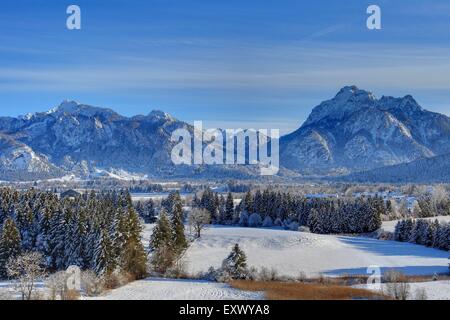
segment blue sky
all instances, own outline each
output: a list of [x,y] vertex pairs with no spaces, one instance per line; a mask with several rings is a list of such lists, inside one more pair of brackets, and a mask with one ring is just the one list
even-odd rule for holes
[[[0,115],[16,116],[25,113],[50,109],[65,99],[73,99],[86,104],[109,107],[125,115],[146,114],[153,109],[161,109],[185,121],[204,120],[209,127],[281,128],[284,133],[299,127],[314,106],[331,97],[343,86],[353,84],[381,95],[403,96],[411,93],[425,108],[450,115],[450,2],[446,0],[436,1],[414,0],[333,1],[318,0],[312,1],[186,0],[71,0],[16,0],[0,2]],[[82,12],[82,30],[70,31],[66,29],[66,8],[71,4],[80,5]],[[366,26],[368,4],[378,4],[382,10],[382,31],[369,31]]]

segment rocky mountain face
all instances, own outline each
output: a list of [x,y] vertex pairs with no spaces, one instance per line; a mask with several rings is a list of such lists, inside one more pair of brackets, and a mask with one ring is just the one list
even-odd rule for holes
[[167,178],[187,177],[208,179],[233,178],[245,178],[259,175],[259,170],[254,166],[243,166],[233,165],[225,166],[187,165],[175,166],[171,159],[171,152],[176,143],[170,140],[172,133],[178,129],[185,129],[193,133],[193,127],[161,111],[153,111],[145,116],[124,117],[109,109],[99,108],[81,104],[71,101],[65,101],[58,107],[46,112],[31,114],[17,118],[0,117],[0,180],[28,180],[58,178],[69,175],[84,178],[111,177],[113,178],[136,179],[144,177]]
[[130,172],[149,173],[160,175],[169,174],[165,170],[173,170],[171,166],[170,153],[173,145],[170,138],[173,131],[180,128],[185,128],[191,130],[190,126],[173,118],[169,115],[160,111],[154,111],[146,116],[137,116],[129,118],[120,115],[111,110],[82,105],[72,101],[66,101],[56,108],[44,113],[31,114],[20,118],[0,118],[0,169],[4,176],[18,175],[22,176],[27,174],[40,172],[44,176],[59,176],[63,173],[74,173],[82,176],[97,172],[99,168],[116,169],[123,169]]
[[410,162],[420,158],[426,158],[450,152],[450,117],[422,109],[414,99],[409,95],[402,98],[384,97],[377,99],[372,93],[359,89],[353,85],[341,89],[333,99],[326,101],[315,107],[306,122],[296,131],[282,138],[280,146],[281,154],[280,158],[282,165],[290,169],[311,174],[334,174],[366,170],[386,166]]

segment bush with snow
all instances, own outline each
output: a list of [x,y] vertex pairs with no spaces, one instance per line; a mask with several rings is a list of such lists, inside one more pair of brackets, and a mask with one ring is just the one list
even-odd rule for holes
[[279,218],[277,218],[274,223],[274,225],[278,227],[282,227],[283,225],[283,221]]
[[239,225],[243,227],[247,227],[248,225],[249,219],[248,214],[245,210],[244,212],[242,212],[240,216]]
[[253,213],[249,218],[248,223],[249,227],[253,227],[256,228],[261,226],[262,224],[262,220],[261,216],[257,213]]
[[310,233],[310,229],[306,226],[300,226],[298,229],[299,232]]

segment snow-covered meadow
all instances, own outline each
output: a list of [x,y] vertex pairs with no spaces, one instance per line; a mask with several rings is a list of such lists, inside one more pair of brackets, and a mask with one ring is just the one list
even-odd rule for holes
[[[430,275],[448,272],[448,252],[408,243],[378,240],[372,238],[328,235],[323,235],[274,229],[262,229],[214,226],[205,230],[201,238],[196,240],[188,250],[185,257],[187,271],[192,274],[207,271],[209,267],[219,267],[224,259],[229,253],[233,245],[238,243],[247,255],[249,265],[258,268],[264,267],[276,269],[279,276],[298,277],[302,274],[311,277],[316,277],[320,275],[335,276],[350,274],[359,275],[366,275],[368,266],[379,266],[382,272],[389,270],[395,270],[410,275]],[[151,234],[152,225],[147,225],[143,236],[146,244]]]

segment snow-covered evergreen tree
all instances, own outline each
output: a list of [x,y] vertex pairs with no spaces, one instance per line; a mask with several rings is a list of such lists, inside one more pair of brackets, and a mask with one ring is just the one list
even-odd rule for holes
[[173,238],[173,248],[176,254],[180,254],[187,248],[188,244],[185,234],[185,229],[184,222],[185,218],[182,206],[181,201],[177,201],[174,205],[173,212],[171,220],[172,224]]
[[251,214],[249,218],[248,219],[248,226],[251,227],[256,228],[261,226],[262,224],[262,220],[261,216],[257,213],[256,212],[252,214]]
[[0,278],[4,278],[7,276],[6,269],[6,265],[10,259],[15,257],[20,254],[21,250],[21,242],[20,233],[15,223],[11,218],[7,218],[4,222],[1,232],[0,239]]
[[246,227],[248,226],[248,222],[249,218],[248,213],[245,211],[244,211],[240,214],[239,225],[242,227]]
[[225,210],[224,223],[227,224],[231,224],[233,220],[234,214],[234,201],[232,193],[228,193],[226,200],[226,205]]
[[262,224],[262,227],[266,228],[270,228],[273,227],[273,221],[271,217],[270,216],[266,216]]
[[246,279],[248,272],[246,255],[242,249],[236,243],[231,252],[227,258],[223,261],[222,266],[222,270],[233,279]]
[[176,255],[173,249],[173,230],[169,219],[164,209],[160,212],[160,217],[155,227],[154,227],[152,235],[150,239],[150,248],[152,255],[151,259],[153,267],[157,272],[164,273],[171,267],[172,267],[176,259]]

